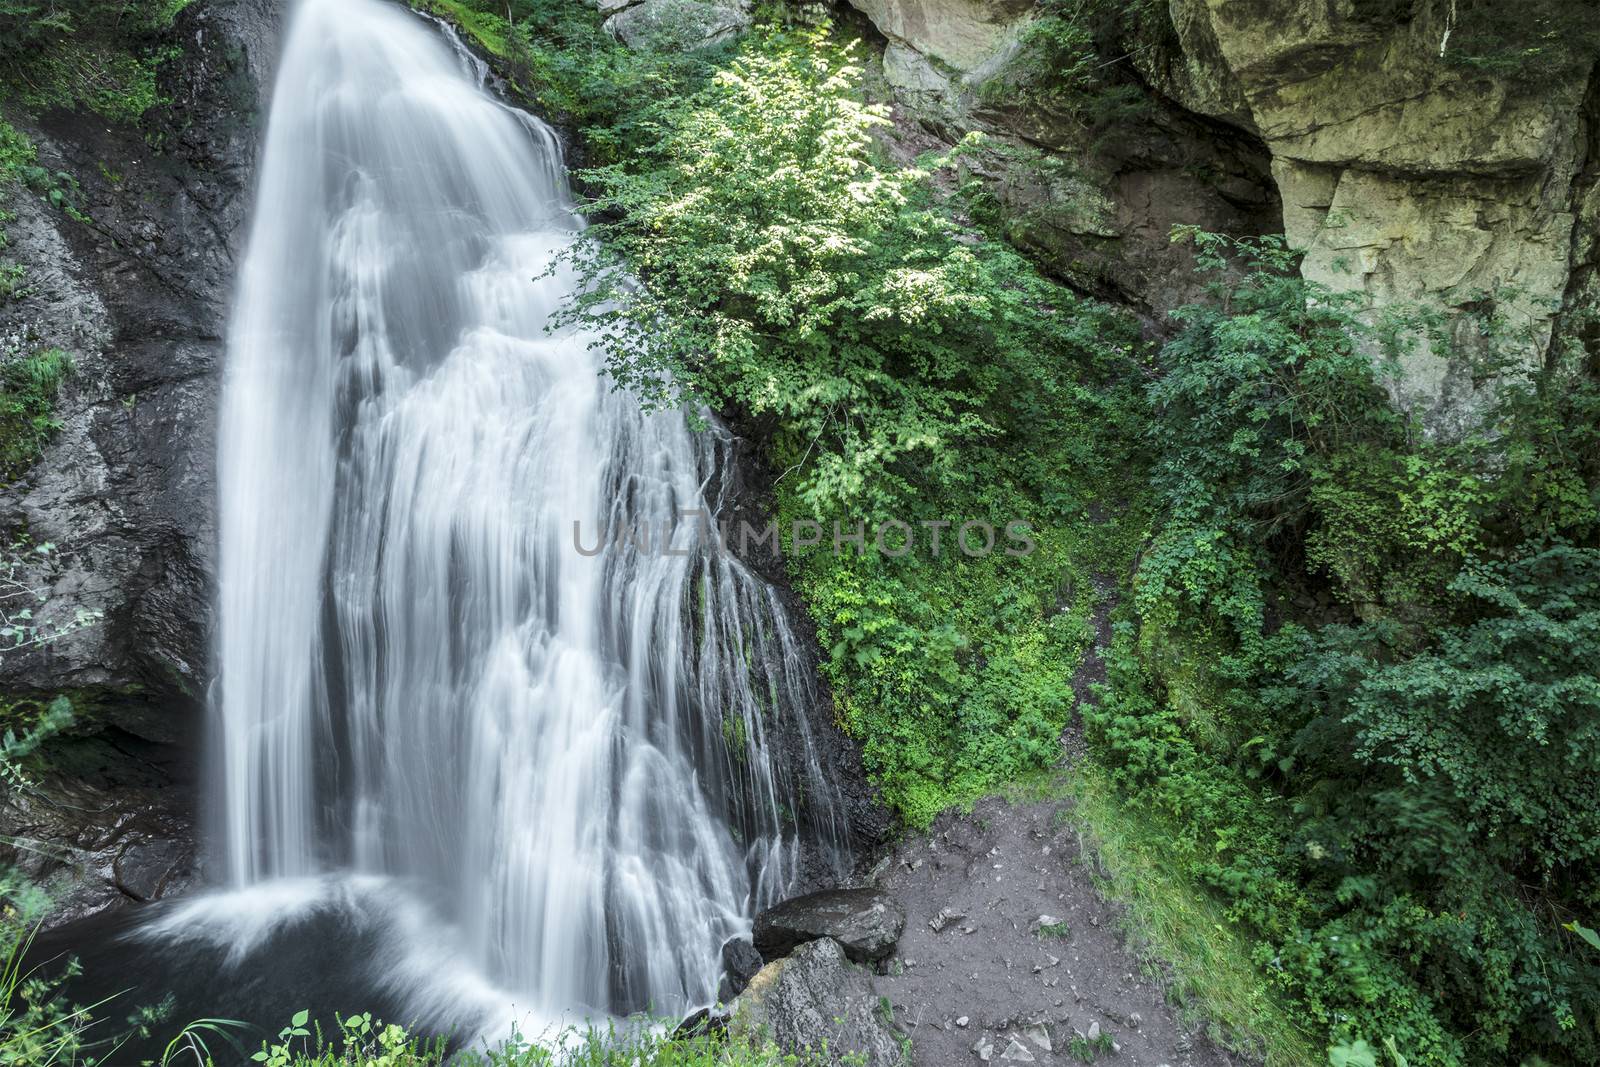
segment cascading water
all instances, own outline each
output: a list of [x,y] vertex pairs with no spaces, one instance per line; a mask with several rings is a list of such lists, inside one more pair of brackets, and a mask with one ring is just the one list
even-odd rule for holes
[[[221,423],[221,542],[217,765],[226,872],[237,890],[379,880],[458,933],[467,967],[544,1017],[688,1007],[714,999],[723,940],[747,930],[751,912],[795,886],[803,847],[837,866],[847,858],[833,790],[806,733],[809,678],[773,590],[682,525],[671,555],[634,537],[592,556],[574,546],[577,521],[589,551],[603,526],[661,530],[693,508],[715,513],[727,488],[727,435],[691,432],[677,413],[642,414],[629,395],[609,390],[585,336],[546,330],[575,281],[550,265],[577,234],[556,140],[542,124],[494,100],[469,58],[417,15],[379,0],[302,0],[293,17],[270,119],[256,217],[238,289]],[[206,927],[228,908],[213,898],[162,925]]]

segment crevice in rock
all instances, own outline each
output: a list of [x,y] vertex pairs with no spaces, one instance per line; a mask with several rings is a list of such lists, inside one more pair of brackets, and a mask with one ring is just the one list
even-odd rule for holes
[[[1573,220],[1571,251],[1571,269],[1563,299],[1562,310],[1556,321],[1555,337],[1571,336],[1581,344],[1586,354],[1590,373],[1600,374],[1600,310],[1600,246],[1600,62],[1591,71],[1578,122],[1579,149],[1577,170],[1572,183],[1569,202]],[[1551,357],[1559,353],[1552,347]]]

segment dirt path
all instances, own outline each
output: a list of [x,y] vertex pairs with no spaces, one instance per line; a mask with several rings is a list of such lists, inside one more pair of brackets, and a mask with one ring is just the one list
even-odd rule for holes
[[990,1063],[1072,1064],[1093,1061],[1113,1067],[1221,1067],[1245,1063],[1189,1031],[1124,946],[1115,905],[1102,900],[1079,856],[1078,836],[1059,803],[1015,804],[993,797],[978,804],[971,815],[945,814],[928,834],[912,836],[895,848],[876,880],[907,912],[907,925],[887,975],[875,979],[876,990],[892,1004],[895,1021],[910,1035],[916,1067],[942,1067]]

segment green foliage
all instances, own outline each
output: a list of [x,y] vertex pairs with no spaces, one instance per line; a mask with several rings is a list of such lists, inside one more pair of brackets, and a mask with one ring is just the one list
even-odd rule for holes
[[656,103],[691,92],[726,58],[727,49],[640,51],[623,46],[602,29],[601,19],[594,10],[566,0],[412,0],[414,6],[449,19],[483,50],[494,56],[520,92],[549,117],[567,127],[581,131],[585,156],[594,163],[613,163],[627,158],[635,148],[650,143],[654,134],[649,117]]
[[24,968],[24,958],[38,924],[49,907],[44,894],[13,869],[0,870],[0,1064],[35,1065],[94,1063],[93,1058],[83,1056],[93,1020],[89,1009],[69,1003],[61,989],[62,977]]
[[[936,486],[964,477],[948,463],[959,445],[997,432],[981,409],[1000,383],[993,371],[972,359],[973,323],[981,330],[1007,309],[995,305],[981,259],[954,240],[951,223],[919,201],[923,173],[875,168],[869,154],[873,130],[888,118],[851,95],[860,71],[813,41],[774,42],[773,48],[741,55],[705,89],[668,116],[644,165],[618,165],[584,175],[600,191],[593,208],[618,219],[595,228],[582,263],[595,285],[580,299],[577,312],[600,333],[612,377],[650,402],[704,401],[759,417],[778,416],[789,433],[815,447],[801,497],[815,509],[866,499],[871,515],[888,510],[913,488],[897,471],[913,464]],[[624,279],[635,271],[649,281],[631,292]]]
[[[65,697],[58,696],[47,704],[42,712],[14,725],[8,721],[0,741],[0,788],[7,791],[28,788],[31,784],[23,768],[24,761],[35,755],[44,742],[70,725],[74,719],[71,702]],[[16,705],[0,706],[7,720],[14,718],[19,709]],[[4,640],[3,632],[0,632],[0,640]]]
[[33,165],[36,161],[36,151],[30,140],[8,123],[0,120],[0,187],[19,180],[24,169]]
[[1172,316],[1185,328],[1163,351],[1164,375],[1151,386],[1149,397],[1157,415],[1151,430],[1157,460],[1151,485],[1167,510],[1164,526],[1140,567],[1140,611],[1170,617],[1182,608],[1204,607],[1211,621],[1244,638],[1259,629],[1266,608],[1255,578],[1269,564],[1264,554],[1304,533],[1315,477],[1356,441],[1402,441],[1404,432],[1373,376],[1373,359],[1362,342],[1377,340],[1362,324],[1350,299],[1306,286],[1290,268],[1293,257],[1278,236],[1243,242],[1183,229],[1176,236],[1198,243],[1200,269],[1221,273],[1230,252],[1242,260],[1243,276],[1212,302],[1179,309]]
[[1015,55],[998,74],[981,85],[980,96],[992,106],[1022,108],[1068,117],[1087,130],[1104,131],[1149,115],[1152,100],[1136,76],[1131,75],[1126,62],[1136,50],[1160,46],[1174,37],[1165,3],[1149,0],[1127,3],[1116,0],[1042,0],[1036,16],[1023,27]]
[[[461,1067],[811,1067],[840,1061],[821,1050],[814,1056],[785,1055],[769,1044],[712,1035],[677,1036],[649,1027],[571,1028],[530,1040],[517,1031],[503,1042],[452,1052],[445,1041],[418,1039],[399,1026],[375,1020],[370,1014],[336,1018],[333,1034],[325,1035],[307,1011],[300,1011],[273,1041],[265,1041],[251,1060],[267,1067],[440,1067],[447,1063]],[[213,1063],[208,1052],[200,1063]]]
[[315,1035],[309,1025],[310,1011],[301,1009],[279,1032],[275,1040],[264,1040],[260,1049],[252,1054],[251,1061],[269,1067],[418,1067],[445,1062],[445,1045],[443,1041],[425,1042],[412,1037],[401,1026],[375,1021],[369,1013],[347,1017],[335,1016],[336,1028],[332,1038],[325,1037],[318,1025]]
[[[10,242],[5,227],[15,217],[4,208],[13,191],[20,183],[24,169],[34,166],[36,159],[36,151],[31,141],[0,117],[0,254],[4,253]],[[7,259],[0,259],[0,305],[25,293],[26,270],[18,264]]]
[[82,106],[115,121],[135,121],[158,102],[157,67],[172,54],[162,43],[162,33],[190,0],[0,0],[0,99],[11,96],[30,109]]
[[[1310,1031],[1298,1013],[1289,1011],[1290,998],[1281,984],[1269,983],[1254,953],[1251,932],[1230,915],[1228,895],[1208,888],[1195,877],[1194,860],[1215,842],[1237,849],[1241,837],[1219,838],[1213,832],[1175,841],[1174,831],[1185,826],[1188,809],[1173,802],[1204,797],[1203,779],[1191,773],[1180,784],[1184,797],[1123,781],[1120,785],[1092,758],[1077,763],[1066,782],[1072,803],[1057,816],[1078,825],[1093,858],[1092,871],[1104,895],[1127,905],[1124,922],[1132,950],[1154,957],[1166,977],[1166,997],[1181,1019],[1219,1044],[1267,1067],[1301,1067],[1317,1061],[1326,1035]],[[1124,670],[1125,658],[1117,656],[1112,665]],[[1118,692],[1127,688],[1127,679],[1118,677]],[[1192,761],[1184,771],[1204,766]]]
[[1450,445],[1425,440],[1389,411],[1377,370],[1418,336],[1441,344],[1420,315],[1373,322],[1358,308],[1298,279],[1279,243],[1201,238],[1203,268],[1220,269],[1224,253],[1238,253],[1242,269],[1209,305],[1181,311],[1182,333],[1162,351],[1163,375],[1151,388],[1157,458],[1150,481],[1164,517],[1138,571],[1134,619],[1120,626],[1101,706],[1084,711],[1092,744],[1123,794],[1167,816],[1174,857],[1227,904],[1229,917],[1255,940],[1257,958],[1309,1028],[1342,1040],[1334,1055],[1418,1064],[1517,1064],[1532,1053],[1582,1063],[1599,1056],[1600,969],[1559,923],[1600,901],[1596,730],[1600,730],[1600,551],[1593,542],[1600,502],[1595,431],[1582,421],[1600,390],[1573,368],[1556,365],[1524,382],[1508,382],[1482,437]]
[[[958,230],[930,192],[926,172],[899,170],[880,161],[872,140],[885,115],[860,100],[852,56],[819,34],[760,34],[696,93],[654,104],[645,119],[657,135],[622,163],[585,172],[598,221],[574,259],[588,282],[566,316],[596,334],[614,378],[655,404],[707,404],[767,424],[778,480],[779,525],[811,520],[841,537],[891,518],[911,527],[919,546],[901,559],[831,544],[789,563],[819,629],[840,722],[858,738],[887,798],[914,824],[1052,762],[1072,705],[1072,679],[1090,636],[1094,570],[1132,548],[1120,525],[1092,531],[1093,477],[1129,451],[1115,430],[1138,397],[1116,383],[1131,364],[1132,333],[1117,316],[1044,280],[1005,246]],[[1026,523],[1037,551],[971,558],[957,549],[958,526],[978,519],[1001,531],[1016,519]],[[934,555],[930,524],[942,524],[942,551]]]
[[1444,24],[1449,30],[1449,40],[1439,42],[1442,60],[1471,72],[1480,72],[1512,81],[1530,90],[1566,87],[1584,73],[1600,52],[1600,26],[1592,6],[1570,0],[1528,0],[1509,6],[1499,0],[1454,0]]
[[[1462,567],[1450,585],[1462,623],[1441,629],[1426,651],[1395,661],[1383,639],[1389,627],[1329,628],[1319,635],[1315,660],[1297,666],[1289,675],[1336,699],[1355,759],[1365,768],[1369,800],[1373,785],[1413,789],[1435,809],[1432,820],[1449,827],[1450,841],[1477,841],[1477,856],[1499,861],[1544,885],[1559,870],[1577,870],[1600,856],[1600,684],[1592,669],[1600,660],[1600,551],[1557,543],[1504,562],[1474,562]],[[1425,840],[1414,827],[1411,845],[1417,874],[1449,865],[1453,859],[1442,851],[1424,852]]]
[[0,484],[10,483],[27,471],[60,424],[54,413],[55,398],[60,385],[71,372],[71,360],[60,350],[50,349],[26,356],[0,357]]

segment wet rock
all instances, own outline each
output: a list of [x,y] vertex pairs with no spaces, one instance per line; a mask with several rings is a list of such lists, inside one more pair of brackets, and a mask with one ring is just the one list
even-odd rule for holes
[[729,1034],[736,1038],[773,1041],[781,1050],[801,1056],[825,1052],[836,1062],[859,1062],[865,1067],[901,1067],[906,1059],[900,1034],[885,1016],[867,971],[849,962],[842,945],[829,937],[803,943],[788,956],[765,965],[730,1008]]
[[[12,866],[49,892],[54,909],[43,925],[47,929],[94,916],[123,903],[156,901],[181,893],[195,880],[198,852],[186,814],[179,789],[154,787],[158,772],[140,762],[138,750],[125,738],[129,751],[107,748],[101,758],[116,762],[116,776],[93,776],[51,771],[37,778],[32,789],[12,791],[0,807],[0,822],[5,835],[0,845],[0,864]],[[56,759],[83,758],[80,745],[55,749]]]
[[753,939],[756,949],[768,960],[783,956],[799,945],[820,938],[832,938],[840,943],[849,958],[858,962],[874,962],[888,958],[904,929],[906,915],[888,895],[875,888],[825,890],[787,900],[761,913],[755,920]]
[[159,899],[171,889],[182,889],[186,884],[193,851],[190,842],[182,839],[139,838],[129,843],[112,863],[116,887],[134,900],[145,901]]
[[125,729],[156,740],[194,731],[179,713],[198,708],[209,651],[216,393],[236,256],[246,219],[260,127],[255,123],[275,55],[278,6],[268,0],[219,0],[186,8],[169,39],[183,54],[168,66],[170,104],[152,111],[142,128],[115,126],[85,112],[50,111],[35,123],[14,117],[38,148],[40,166],[73,175],[78,207],[94,221],[85,226],[31,195],[9,198],[8,255],[27,271],[27,293],[0,306],[0,349],[61,348],[73,357],[74,374],[62,389],[55,412],[62,425],[37,465],[0,500],[0,524],[61,545],[61,556],[27,580],[48,590],[52,604],[103,611],[105,620],[47,648],[7,656],[0,666],[0,685],[9,693],[72,691],[93,697]]
[[725,974],[721,987],[720,996],[724,1002],[730,1001],[745,990],[764,964],[762,957],[749,939],[735,938],[728,941],[722,946],[721,957]]
[[8,654],[0,665],[0,689],[11,699],[70,694],[77,722],[45,752],[46,763],[64,770],[39,782],[39,793],[0,809],[0,837],[16,842],[31,875],[47,884],[58,909],[53,921],[92,915],[120,903],[168,898],[193,879],[190,800],[173,768],[198,746],[211,629],[216,394],[237,252],[247,217],[266,81],[277,52],[279,5],[271,0],[214,0],[185,8],[167,40],[182,56],[163,66],[161,92],[170,102],[152,109],[139,127],[115,125],[88,113],[54,109],[34,117],[7,115],[37,146],[40,167],[72,175],[77,207],[94,222],[83,224],[33,194],[7,197],[9,258],[26,270],[26,292],[0,304],[0,353],[58,348],[71,354],[75,372],[60,390],[55,413],[61,424],[36,465],[0,495],[0,526],[58,544],[62,551],[21,577],[68,619],[74,609],[102,612],[103,620],[47,647]]
[[989,1062],[993,1056],[993,1044],[988,1035],[983,1035],[972,1045],[972,1052],[981,1062]]
[[701,1036],[726,1034],[730,1017],[728,1012],[716,1007],[707,1007],[692,1013],[683,1020],[673,1031],[673,1036],[681,1038],[691,1038]]

